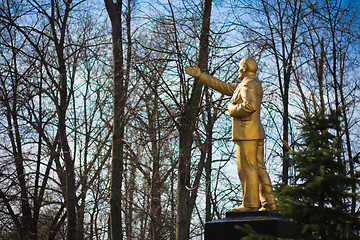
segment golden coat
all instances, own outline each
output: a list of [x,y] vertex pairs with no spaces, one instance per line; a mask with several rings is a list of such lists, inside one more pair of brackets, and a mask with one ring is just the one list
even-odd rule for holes
[[261,83],[255,75],[243,79],[241,83],[227,83],[209,75],[202,73],[201,72],[200,83],[213,89],[225,95],[232,96],[231,102],[228,107],[228,110],[232,119],[232,141],[255,140],[265,139],[265,132],[260,120],[260,114],[263,91]]

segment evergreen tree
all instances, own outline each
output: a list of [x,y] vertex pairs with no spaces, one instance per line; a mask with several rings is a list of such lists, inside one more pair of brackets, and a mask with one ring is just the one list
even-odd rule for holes
[[279,209],[283,216],[303,225],[302,236],[306,239],[324,239],[328,240],[353,239],[360,239],[359,234],[360,225],[358,213],[351,213],[351,187],[354,181],[358,181],[359,173],[354,176],[349,176],[346,167],[344,157],[343,150],[337,148],[339,140],[334,135],[341,125],[339,121],[338,112],[331,114],[325,114],[323,110],[301,119],[301,143],[297,145],[298,150],[291,150],[289,153],[291,157],[291,165],[295,171],[295,175],[293,181],[295,184],[278,188]]

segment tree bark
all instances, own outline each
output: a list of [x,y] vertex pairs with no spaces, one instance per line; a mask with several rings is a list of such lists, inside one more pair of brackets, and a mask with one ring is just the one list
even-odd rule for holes
[[[160,155],[158,143],[158,137],[157,137],[159,129],[158,122],[158,106],[157,91],[153,97],[154,97],[151,103],[152,107],[151,112],[149,112],[149,132],[151,144],[152,169],[152,173],[150,191],[150,223],[151,239],[154,240],[162,239],[161,236],[161,229],[162,225],[161,218],[161,192],[160,163]],[[155,79],[154,84],[157,86],[153,86],[156,92],[158,83]]]
[[111,0],[104,0],[107,11],[110,18],[112,30],[113,67],[113,120],[112,159],[111,182],[110,211],[111,219],[110,217],[111,239],[115,240],[123,239],[122,224],[122,217],[121,213],[122,207],[122,196],[121,191],[123,172],[124,133],[125,121],[124,117],[127,94],[127,86],[124,77],[123,54],[122,37],[122,0],[116,1],[115,3]]
[[211,107],[211,101],[209,92],[206,92],[206,110],[207,114],[206,133],[206,137],[205,146],[207,153],[206,161],[205,162],[205,182],[206,186],[205,193],[206,197],[205,204],[205,218],[206,222],[207,222],[212,220],[211,207],[211,174],[212,166],[211,168],[212,162],[212,140],[213,130],[214,120],[216,117],[216,113],[212,114]]

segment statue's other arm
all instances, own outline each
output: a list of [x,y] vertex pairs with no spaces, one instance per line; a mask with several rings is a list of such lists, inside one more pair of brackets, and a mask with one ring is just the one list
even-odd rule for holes
[[251,84],[246,84],[240,88],[240,95],[239,97],[243,98],[237,104],[237,101],[233,102],[232,101],[228,107],[228,110],[231,116],[234,117],[240,118],[243,120],[250,120],[251,118],[251,114],[255,112],[257,109],[257,96],[255,87]]
[[201,73],[200,69],[196,66],[195,67],[195,68],[188,66],[186,66],[185,69],[188,74],[194,77],[195,77],[199,78],[199,82],[204,85],[209,87],[225,95],[232,96],[232,95],[238,84],[239,83],[227,83],[220,80],[205,73]]

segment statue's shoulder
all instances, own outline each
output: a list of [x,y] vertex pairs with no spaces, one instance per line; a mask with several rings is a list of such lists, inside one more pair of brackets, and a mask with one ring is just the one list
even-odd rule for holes
[[257,77],[258,76],[249,76],[251,77],[247,77],[243,79],[242,84],[244,86],[256,88],[260,86],[258,85],[261,85],[261,83]]
[[259,80],[257,76],[255,75],[247,77],[245,79],[250,82],[258,82]]

